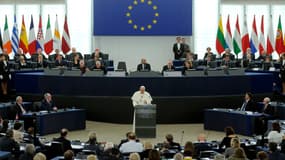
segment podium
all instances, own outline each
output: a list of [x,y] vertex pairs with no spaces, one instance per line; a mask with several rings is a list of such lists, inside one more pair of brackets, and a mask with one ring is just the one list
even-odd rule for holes
[[154,104],[149,104],[145,105],[140,105],[134,106],[135,110],[135,132],[138,138],[155,138],[156,136],[156,105]]

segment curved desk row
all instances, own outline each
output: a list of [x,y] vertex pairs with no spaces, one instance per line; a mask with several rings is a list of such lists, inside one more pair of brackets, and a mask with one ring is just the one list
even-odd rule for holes
[[263,96],[268,95],[272,93],[272,84],[275,80],[274,74],[268,73],[245,73],[244,75],[210,76],[176,77],[94,77],[47,75],[41,72],[38,73],[17,73],[15,77],[15,86],[17,94],[24,96],[25,101],[36,101],[40,100],[45,92],[52,93],[57,106],[70,107],[68,106],[84,107],[87,111],[87,119],[92,120],[116,123],[132,123],[133,109],[130,98],[134,92],[138,89],[140,85],[145,85],[147,90],[152,95],[154,104],[157,104],[157,123],[178,123],[203,122],[203,111],[206,107],[233,106],[240,106],[242,103],[242,97],[246,91],[251,91],[255,96],[259,102]]

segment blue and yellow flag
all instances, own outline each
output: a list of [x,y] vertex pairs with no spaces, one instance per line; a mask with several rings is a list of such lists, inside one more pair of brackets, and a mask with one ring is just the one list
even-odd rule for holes
[[93,34],[96,35],[192,35],[192,0],[94,0],[94,27]]

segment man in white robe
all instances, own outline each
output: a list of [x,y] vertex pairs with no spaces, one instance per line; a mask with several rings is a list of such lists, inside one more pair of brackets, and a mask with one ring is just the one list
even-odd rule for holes
[[[133,95],[131,99],[132,99],[133,106],[142,105],[151,104],[152,100],[152,98],[150,94],[146,91],[145,90],[145,86],[140,86],[140,87],[139,91],[136,91]],[[135,117],[136,111],[134,108],[133,124],[133,132],[135,132]]]

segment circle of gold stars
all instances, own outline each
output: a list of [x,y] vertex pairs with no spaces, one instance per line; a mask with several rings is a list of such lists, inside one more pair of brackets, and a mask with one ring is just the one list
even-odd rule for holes
[[[128,24],[132,25],[133,29],[136,30],[145,31],[147,28],[148,30],[152,29],[153,25],[157,24],[159,15],[158,10],[157,12],[158,8],[156,4],[155,6],[152,1],[153,0],[134,0],[133,3],[128,6],[128,10],[125,14],[125,15],[128,19]],[[139,5],[139,4],[143,4],[145,3],[151,7],[154,12],[153,17],[150,23],[147,23],[149,24],[139,26],[139,25],[135,23],[134,19],[132,17],[131,11],[133,11],[135,7]]]

